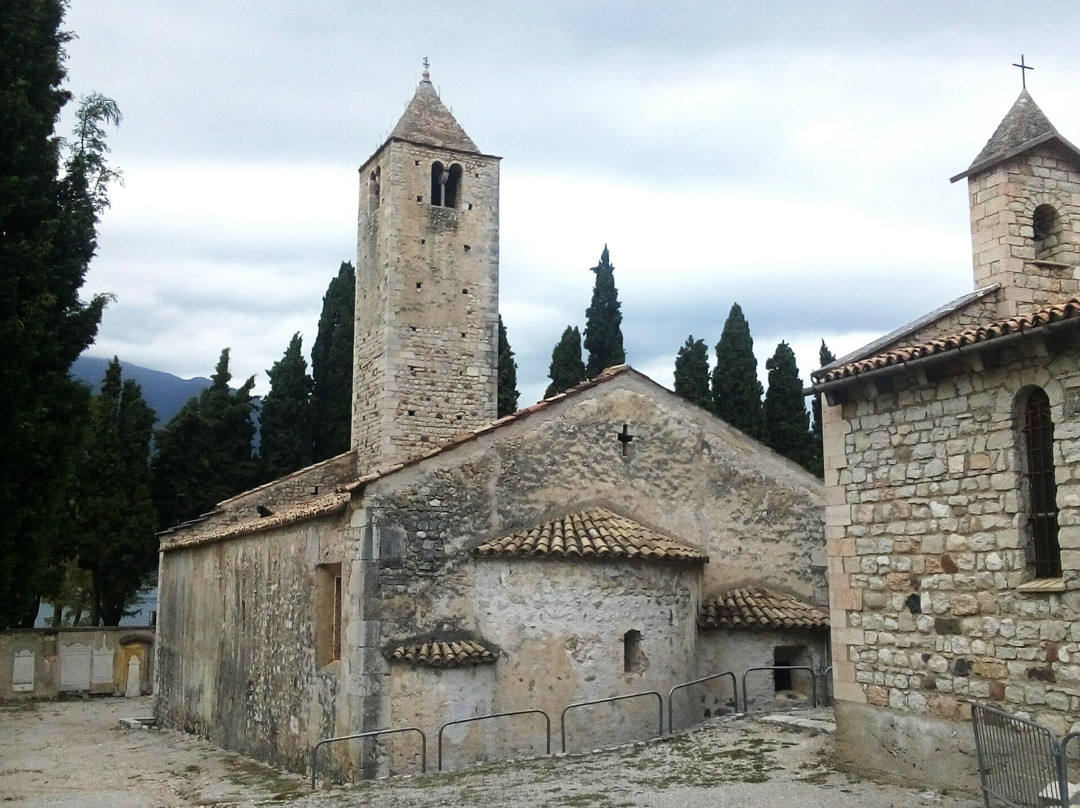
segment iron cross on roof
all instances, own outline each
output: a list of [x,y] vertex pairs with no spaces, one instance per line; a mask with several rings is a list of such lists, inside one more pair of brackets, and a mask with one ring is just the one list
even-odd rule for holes
[[1013,63],[1013,66],[1020,68],[1022,77],[1022,89],[1026,89],[1026,71],[1034,70],[1034,67],[1025,65],[1024,56],[1022,53],[1020,64]]

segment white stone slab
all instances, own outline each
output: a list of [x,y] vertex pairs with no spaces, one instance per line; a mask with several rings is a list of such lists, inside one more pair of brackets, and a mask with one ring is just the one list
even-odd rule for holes
[[89,690],[91,676],[92,650],[90,644],[72,643],[61,645],[60,654],[60,691],[82,691]]
[[33,692],[35,679],[35,657],[32,651],[24,650],[16,653],[14,659],[12,687],[13,692]]

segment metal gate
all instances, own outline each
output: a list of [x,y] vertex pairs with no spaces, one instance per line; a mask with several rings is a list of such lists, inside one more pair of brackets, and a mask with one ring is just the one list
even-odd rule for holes
[[986,808],[991,808],[991,798],[1010,808],[1038,808],[1053,807],[1070,808],[1065,749],[1074,734],[1067,735],[1060,743],[1054,732],[1043,725],[983,704],[972,703],[972,720],[978,759],[980,782]]

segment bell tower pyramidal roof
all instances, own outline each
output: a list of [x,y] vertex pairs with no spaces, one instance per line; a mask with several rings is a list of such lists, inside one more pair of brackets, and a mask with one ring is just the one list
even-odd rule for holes
[[390,135],[390,139],[400,139],[419,144],[471,153],[479,153],[479,149],[456,120],[440,99],[430,79],[429,69],[425,68],[421,80],[412,99]]
[[1080,163],[1080,150],[1060,134],[1025,88],[1021,93],[983,148],[965,171],[951,178],[951,182],[988,170],[998,164],[1049,141],[1055,141]]

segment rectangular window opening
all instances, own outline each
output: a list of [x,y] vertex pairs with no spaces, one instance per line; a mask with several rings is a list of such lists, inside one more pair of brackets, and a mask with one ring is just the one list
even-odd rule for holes
[[341,563],[319,564],[315,569],[315,652],[317,665],[321,667],[341,658],[343,631],[343,596],[342,567]]

